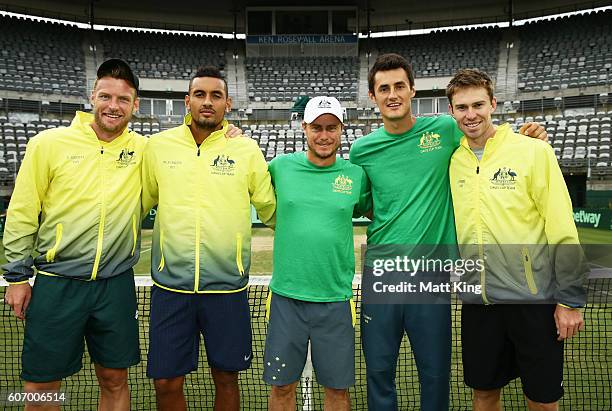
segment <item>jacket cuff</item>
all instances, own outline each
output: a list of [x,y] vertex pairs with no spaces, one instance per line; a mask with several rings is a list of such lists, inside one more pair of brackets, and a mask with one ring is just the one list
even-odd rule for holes
[[12,281],[10,280],[5,277],[5,279],[9,284],[10,285],[15,285],[29,283],[29,281],[28,279],[21,281]]
[[23,283],[25,282],[34,275],[33,264],[33,260],[30,256],[24,260],[21,260],[8,263],[1,267],[6,271],[4,275],[4,279],[8,282],[13,284],[18,283]]
[[565,308],[572,309],[576,309],[585,307],[583,305],[571,304],[557,303],[557,305],[558,305]]

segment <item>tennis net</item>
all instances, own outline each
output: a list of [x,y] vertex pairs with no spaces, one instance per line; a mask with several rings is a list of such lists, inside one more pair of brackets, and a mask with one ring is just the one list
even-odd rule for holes
[[[561,401],[562,410],[597,410],[612,409],[612,304],[611,293],[612,275],[608,272],[592,272],[588,281],[589,305],[583,310],[587,328],[566,343],[564,384],[565,395]],[[249,290],[253,336],[253,367],[240,374],[242,410],[266,410],[269,387],[262,382],[263,354],[266,333],[265,310],[270,276],[251,276]],[[147,277],[136,277],[139,304],[140,338],[143,362],[131,368],[129,374],[132,409],[139,410],[155,409],[154,385],[146,376],[146,354],[148,347],[148,332],[151,278]],[[23,323],[12,314],[8,305],[0,304],[0,394],[22,391],[22,382],[19,378]],[[93,368],[87,354],[84,354],[82,371],[64,381],[62,388],[69,400],[62,408],[69,410],[95,410],[97,406],[98,389]],[[397,372],[398,401],[401,410],[419,410],[419,388],[417,371],[408,339],[403,338]],[[451,390],[451,410],[471,410],[471,391],[464,385],[461,362],[460,323],[461,305],[454,301],[452,305],[453,339]],[[215,389],[207,367],[205,351],[201,348],[199,369],[188,376],[185,385],[185,393],[190,409],[212,409]],[[298,389],[297,398],[300,409],[311,410],[323,410],[323,389],[316,384],[316,375],[307,364]],[[365,368],[360,342],[359,320],[356,327],[356,385],[350,390],[352,409],[367,410]],[[515,381],[503,390],[503,402],[506,409],[526,410],[520,381]],[[360,292],[358,278],[353,286],[358,316],[360,312]],[[20,409],[6,404],[5,399],[0,399],[0,409]]]

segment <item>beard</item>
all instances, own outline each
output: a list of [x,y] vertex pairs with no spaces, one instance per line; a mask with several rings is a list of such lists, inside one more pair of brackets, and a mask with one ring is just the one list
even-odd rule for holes
[[323,153],[317,150],[316,145],[312,145],[308,142],[307,141],[308,149],[308,150],[312,152],[315,156],[321,159],[327,159],[331,157],[336,155],[337,152],[340,145],[340,142],[337,143],[334,148],[329,151],[329,153],[325,152],[326,153]]
[[220,121],[215,118],[209,118],[209,119],[201,117],[195,118],[194,119],[192,114],[192,123],[199,129],[205,131],[215,130],[215,129],[219,128],[223,121],[222,117]]
[[95,110],[94,115],[94,120],[97,126],[102,130],[107,133],[114,133],[122,131],[128,124],[131,119],[131,116],[124,116],[121,122],[114,126],[110,126],[105,123],[101,112]]

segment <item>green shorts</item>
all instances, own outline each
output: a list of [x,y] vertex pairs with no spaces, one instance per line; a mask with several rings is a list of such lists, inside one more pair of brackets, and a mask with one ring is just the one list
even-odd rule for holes
[[33,287],[32,298],[26,312],[21,376],[26,382],[46,382],[57,381],[76,373],[81,369],[85,340],[93,363],[109,368],[126,368],[140,362],[137,303],[132,269],[106,280],[86,281],[38,274]]

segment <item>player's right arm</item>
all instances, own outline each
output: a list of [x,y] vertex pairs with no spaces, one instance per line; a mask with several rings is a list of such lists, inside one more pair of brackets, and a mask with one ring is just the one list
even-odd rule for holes
[[36,237],[39,227],[39,217],[51,178],[48,156],[43,147],[44,141],[39,137],[35,137],[28,143],[25,156],[19,171],[17,177],[7,213],[3,242],[8,263],[2,267],[5,271],[4,278],[10,284],[5,295],[5,300],[12,308],[17,317],[23,319],[31,296],[31,288],[27,280],[34,275],[32,257]]

